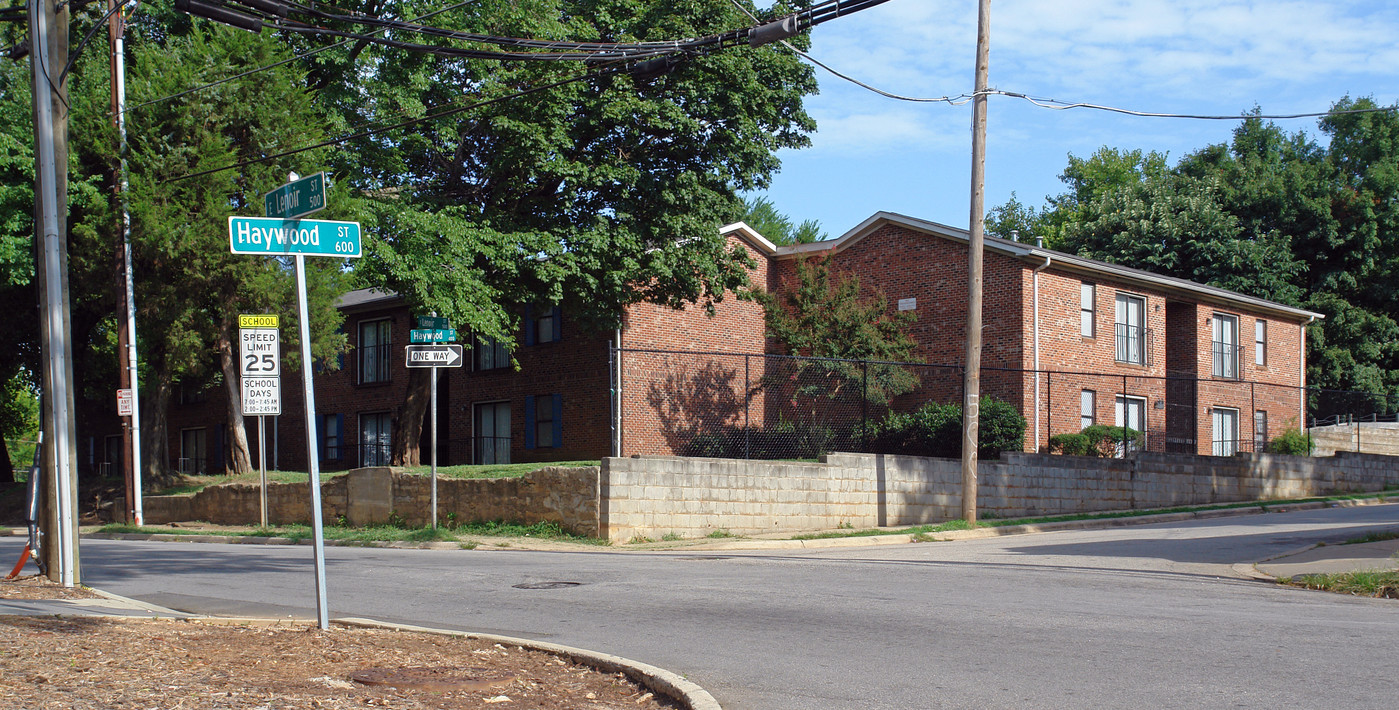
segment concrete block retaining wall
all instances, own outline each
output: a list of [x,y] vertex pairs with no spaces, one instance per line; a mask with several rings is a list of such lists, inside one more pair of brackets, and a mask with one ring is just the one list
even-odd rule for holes
[[[868,454],[830,454],[820,464],[669,457],[605,458],[602,467],[602,536],[618,540],[674,534],[696,538],[720,529],[739,534],[833,528],[846,524],[856,527],[911,525],[961,518],[961,469],[959,460]],[[1000,461],[979,463],[978,509],[983,516],[1005,518],[1305,497],[1339,492],[1375,491],[1399,485],[1399,458],[1343,452],[1327,459],[1250,453],[1227,457],[1141,453],[1124,460],[1008,453]]]
[[[598,467],[549,467],[518,478],[482,479],[438,479],[438,522],[445,525],[451,518],[461,522],[500,520],[526,523],[554,522],[580,535],[598,536]],[[388,522],[391,513],[413,526],[427,525],[430,519],[431,479],[425,476],[407,475],[387,467],[361,469],[321,480],[322,520],[334,521],[343,516],[352,526]],[[213,485],[195,494],[146,497],[143,502],[145,521],[150,524],[198,520],[217,524],[254,525],[260,521],[260,487],[256,484]],[[269,483],[269,522],[273,524],[307,523],[310,519],[309,483]]]
[[[620,541],[673,534],[694,538],[722,530],[745,535],[833,528],[891,526],[942,522],[960,517],[961,473],[959,460],[886,455],[832,454],[819,463],[715,459],[656,456],[603,459],[601,467],[547,468],[516,479],[438,480],[439,522],[486,520],[556,523],[577,533]],[[1399,457],[1341,452],[1325,459],[1263,454],[1214,457],[1139,452],[1123,460],[1007,452],[1000,461],[980,462],[978,508],[982,516],[1002,518],[1294,498],[1353,491],[1374,491],[1399,486]],[[360,469],[322,483],[323,518],[361,525],[387,521],[391,512],[411,525],[425,525],[429,517],[430,479],[382,468]],[[153,524],[183,520],[255,525],[259,518],[257,485],[213,486],[193,495],[145,498],[146,520]],[[310,517],[306,483],[269,485],[270,518],[273,523],[306,522]]]

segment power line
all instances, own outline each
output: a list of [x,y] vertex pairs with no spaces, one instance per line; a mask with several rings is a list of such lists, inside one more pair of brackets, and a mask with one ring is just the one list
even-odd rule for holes
[[[128,111],[138,109],[150,105],[170,100],[218,86],[231,81],[248,76],[280,66],[352,43],[354,39],[345,39],[333,44],[295,55],[290,58],[237,74],[167,96],[143,102],[130,107]],[[466,0],[418,17],[414,20],[421,20],[475,3],[481,0]],[[375,32],[385,32],[386,28]]]
[[481,101],[470,105],[456,107],[386,126],[359,131],[315,144],[243,161],[225,166],[187,174],[167,179],[162,183],[170,183],[262,163],[321,148],[339,144],[406,127],[427,121],[453,115],[573,83],[599,75],[597,72],[588,72],[565,79],[533,87],[511,94]]
[[1187,114],[1179,113],[1149,112],[1083,102],[1068,102],[1045,98],[1035,98],[1022,93],[991,89],[986,92],[990,95],[998,95],[1024,100],[1038,107],[1053,110],[1065,110],[1081,108],[1117,113],[1136,117],[1205,120],[1244,120],[1252,118],[1270,120],[1281,120],[1324,117],[1334,115],[1358,114],[1399,111],[1399,105],[1382,107],[1287,114],[1272,114],[1250,113],[1230,115]]

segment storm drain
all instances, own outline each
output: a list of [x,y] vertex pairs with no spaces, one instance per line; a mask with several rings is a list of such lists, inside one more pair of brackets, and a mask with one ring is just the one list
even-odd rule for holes
[[548,581],[544,582],[524,583],[513,585],[513,588],[532,590],[538,590],[559,589],[579,586],[583,583],[568,581]]
[[350,674],[351,680],[365,685],[376,686],[388,686],[400,689],[424,690],[440,692],[485,690],[512,683],[517,677],[492,671],[485,668],[430,667],[411,667],[398,669],[376,668],[363,669]]

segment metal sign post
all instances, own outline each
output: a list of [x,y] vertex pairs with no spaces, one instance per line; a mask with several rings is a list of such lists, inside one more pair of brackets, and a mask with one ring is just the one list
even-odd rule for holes
[[[431,525],[434,530],[437,525],[437,368],[442,367],[460,367],[464,360],[462,346],[457,344],[406,346],[406,366],[411,368],[424,367],[431,367],[431,391],[430,395],[431,437],[430,467],[431,475]],[[419,324],[426,320],[441,321],[442,325],[436,330],[456,333],[447,326],[444,319],[419,317]]]
[[324,536],[322,517],[318,448],[314,439],[317,432],[310,337],[309,316],[304,260],[306,254],[344,258],[356,258],[362,255],[359,223],[287,219],[229,217],[230,251],[236,254],[294,256],[297,288],[307,452],[314,554],[318,625],[321,630],[329,629],[325,573]]

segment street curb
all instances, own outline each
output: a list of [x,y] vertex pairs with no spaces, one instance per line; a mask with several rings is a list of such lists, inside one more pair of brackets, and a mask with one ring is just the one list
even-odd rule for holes
[[402,624],[396,624],[361,618],[336,618],[333,623],[354,627],[416,632],[477,639],[542,651],[565,657],[604,672],[621,672],[658,694],[663,694],[682,703],[687,710],[723,710],[715,698],[701,687],[677,674],[658,667],[617,656],[556,644],[491,634],[440,629]]
[[180,619],[197,618],[201,615],[194,615],[132,599],[91,587],[84,586],[85,589],[106,599],[154,614],[162,618],[169,618]]

